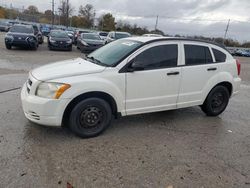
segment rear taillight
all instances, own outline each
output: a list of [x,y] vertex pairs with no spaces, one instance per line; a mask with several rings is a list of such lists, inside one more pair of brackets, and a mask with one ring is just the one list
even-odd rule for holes
[[241,72],[241,65],[239,60],[236,60],[237,67],[238,75],[239,76]]

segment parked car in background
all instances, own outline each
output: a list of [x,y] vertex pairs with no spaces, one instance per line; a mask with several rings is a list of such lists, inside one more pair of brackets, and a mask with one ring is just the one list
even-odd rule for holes
[[69,37],[67,32],[60,30],[52,30],[48,36],[48,46],[49,50],[65,50],[72,51],[72,39]]
[[92,33],[90,31],[84,30],[76,30],[75,34],[75,38],[74,39],[75,45],[77,45],[77,41],[81,34],[84,33]]
[[250,52],[246,50],[242,49],[237,49],[234,53],[235,56],[241,56],[246,57],[250,57]]
[[144,34],[141,36],[146,37],[163,37],[163,35],[155,34]]
[[31,26],[33,26],[34,32],[38,39],[39,44],[42,44],[44,41],[44,37],[41,31],[40,32],[40,27],[38,25],[34,24]]
[[106,39],[109,33],[104,31],[100,31],[102,32],[97,32],[101,39],[104,40]]
[[36,50],[38,47],[38,40],[33,28],[31,25],[27,25],[17,24],[13,26],[12,26],[7,34],[6,33],[5,40],[5,45],[7,49],[11,49],[13,47],[11,46],[30,48]]
[[72,41],[72,43],[74,43],[75,37],[74,38],[75,32],[70,30],[65,30],[67,33],[69,37]]
[[111,33],[110,31],[106,39],[105,40],[105,44],[107,44],[118,39],[127,38],[127,37],[131,37],[131,34],[126,32],[120,32],[112,31]]
[[93,137],[98,135],[105,131],[112,122],[112,116],[117,117],[176,109],[196,106],[200,106],[203,112],[208,116],[217,116],[224,112],[231,97],[239,92],[241,81],[240,76],[240,63],[232,57],[230,53],[224,48],[213,43],[189,39],[172,38],[132,37],[125,39],[121,39],[106,45],[90,54],[83,59],[81,58],[73,59],[47,65],[31,71],[28,80],[23,86],[21,94],[22,105],[25,116],[31,121],[40,124],[50,126],[55,126],[68,125],[71,130],[76,134],[84,138]]
[[81,52],[91,52],[103,46],[104,45],[104,41],[102,40],[98,34],[94,33],[82,33],[77,42],[77,48],[81,50]]
[[0,20],[0,31],[7,32],[8,32],[11,26],[12,25],[8,23],[8,22]]
[[41,25],[41,31],[43,36],[48,36],[48,34],[49,34],[51,29],[49,25]]

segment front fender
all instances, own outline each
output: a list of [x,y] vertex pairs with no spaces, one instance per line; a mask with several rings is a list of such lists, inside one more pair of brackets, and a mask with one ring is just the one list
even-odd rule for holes
[[74,99],[79,96],[86,93],[93,92],[102,92],[112,96],[116,103],[118,112],[120,112],[125,115],[125,76],[124,78],[116,79],[111,80],[97,77],[85,76],[84,75],[84,79],[72,78],[65,80],[56,80],[56,82],[69,83],[71,86],[71,88],[64,92],[62,96],[60,97],[63,99],[70,99],[69,103]]

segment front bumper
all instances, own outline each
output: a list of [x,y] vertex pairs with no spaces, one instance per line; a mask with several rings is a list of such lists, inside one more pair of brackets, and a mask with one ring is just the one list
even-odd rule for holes
[[63,117],[64,111],[66,107],[69,102],[69,99],[57,99],[59,100],[51,99],[47,99],[43,98],[33,95],[28,94],[26,83],[25,83],[22,89],[21,94],[22,107],[26,118],[33,122],[41,125],[52,126],[61,126]]
[[6,38],[5,40],[5,44],[18,47],[26,47],[35,48],[33,47],[37,46],[37,42],[33,41],[35,42],[31,42],[26,40],[11,40]]
[[81,51],[84,52],[91,52],[96,50],[103,46],[104,45],[99,45],[95,46],[80,46]]
[[61,43],[63,44],[55,43],[49,43],[49,47],[50,49],[59,50],[68,50],[72,48],[72,43],[68,44],[69,43]]

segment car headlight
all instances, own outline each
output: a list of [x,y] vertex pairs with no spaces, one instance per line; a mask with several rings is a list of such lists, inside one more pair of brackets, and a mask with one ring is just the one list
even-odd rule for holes
[[72,43],[72,40],[71,39],[65,42],[69,43],[68,44]]
[[55,43],[56,41],[50,38],[49,40],[51,43]]
[[68,89],[71,87],[69,84],[58,83],[48,82],[43,82],[39,84],[36,91],[36,95],[40,97],[52,99],[59,99],[62,94]]
[[81,40],[80,42],[85,46],[89,46],[88,45],[85,41]]
[[9,40],[14,40],[14,37],[12,35],[8,35],[8,34],[4,37]]

